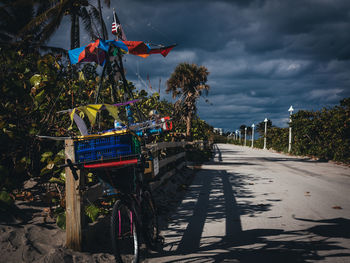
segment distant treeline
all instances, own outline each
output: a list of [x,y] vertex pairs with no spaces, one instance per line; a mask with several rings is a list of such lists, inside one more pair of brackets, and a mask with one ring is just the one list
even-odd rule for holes
[[[318,111],[311,111],[301,110],[292,115],[292,143],[291,154],[305,156],[311,156],[326,160],[330,160],[350,163],[350,97],[340,101],[340,105],[330,108],[324,108]],[[288,152],[289,128],[268,127],[267,132],[267,148],[282,152]],[[264,136],[262,128],[259,132],[261,137],[254,141],[254,147],[259,148],[263,148],[264,142]],[[242,141],[229,139],[229,143],[239,144],[243,145],[244,141],[242,137]],[[247,146],[251,146],[251,141],[247,139]]]

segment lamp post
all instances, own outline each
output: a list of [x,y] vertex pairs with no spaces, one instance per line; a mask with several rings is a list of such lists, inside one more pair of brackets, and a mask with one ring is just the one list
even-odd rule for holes
[[266,149],[266,145],[267,135],[267,123],[268,121],[266,117],[264,120],[265,125],[264,136],[264,145],[263,149]]
[[292,140],[292,129],[291,125],[292,121],[291,117],[293,113],[294,109],[293,110],[292,104],[288,110],[290,114],[289,125],[289,139],[288,152],[292,151],[291,150]]
[[236,130],[235,132],[236,134],[236,138],[238,144],[239,137],[238,130]]
[[245,127],[245,135],[244,142],[244,146],[246,146],[246,142],[247,132],[247,127]]
[[239,143],[241,146],[241,132],[242,131],[238,130],[239,136]]
[[253,122],[252,127],[252,136],[251,141],[252,139],[252,143],[251,147],[253,148],[254,142],[254,129],[255,125]]

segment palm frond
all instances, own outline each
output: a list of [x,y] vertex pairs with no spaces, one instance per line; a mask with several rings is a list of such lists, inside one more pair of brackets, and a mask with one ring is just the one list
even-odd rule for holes
[[86,8],[82,8],[81,11],[80,15],[82,19],[84,26],[85,30],[87,31],[91,38],[91,40],[93,40],[97,39],[97,35],[94,30],[93,27],[92,23],[92,19],[93,19],[89,13]]
[[99,12],[97,8],[93,6],[91,6],[91,10],[90,15],[92,15],[92,23],[94,23],[95,28],[96,32],[96,33],[99,37],[100,39],[103,34],[102,33],[101,27],[100,29],[95,26],[97,25],[93,22],[95,21],[100,25],[100,19]]
[[[35,18],[31,21],[24,27],[20,30],[20,34],[22,35],[29,31],[33,28],[39,26],[45,22],[46,22],[54,17],[60,16],[63,10],[63,12],[64,12],[68,6],[69,2],[69,0],[62,0],[56,5],[50,8],[44,12],[40,14]],[[59,20],[54,18],[53,20],[55,21]],[[60,18],[59,21],[61,20]]]
[[39,4],[38,4],[36,12],[36,16],[37,16],[45,12],[49,9],[53,7],[53,6],[58,3],[55,3],[58,1],[51,1],[53,0],[49,1],[41,0],[41,1],[39,0]]
[[60,25],[60,23],[64,15],[64,11],[62,8],[60,11],[50,23],[46,24],[41,30],[40,34],[37,37],[39,41],[40,44],[44,43],[50,38]]
[[49,51],[56,54],[60,54],[66,56],[64,57],[68,57],[68,51],[65,49],[57,47],[48,46],[36,45],[38,46],[33,46],[39,48],[41,50],[45,51]]
[[110,5],[111,1],[109,0],[104,0],[104,2],[109,9],[110,7]]

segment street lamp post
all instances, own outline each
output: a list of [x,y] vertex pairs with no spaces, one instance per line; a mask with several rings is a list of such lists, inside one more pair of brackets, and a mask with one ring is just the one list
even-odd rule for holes
[[251,141],[252,139],[252,143],[251,147],[253,148],[254,142],[254,129],[255,125],[253,122],[252,127],[252,137]]
[[241,131],[239,129],[238,133],[239,131],[239,143],[241,146]]
[[246,146],[246,142],[247,132],[247,127],[245,127],[245,135],[244,142],[244,146]]
[[290,115],[289,124],[289,139],[288,152],[292,151],[291,150],[292,140],[292,129],[291,125],[292,121],[291,115],[292,116],[294,110],[292,106],[293,105],[291,105],[288,111],[289,111]]
[[264,145],[263,149],[266,149],[266,145],[267,135],[267,123],[268,121],[266,117],[264,120],[265,125],[264,136]]

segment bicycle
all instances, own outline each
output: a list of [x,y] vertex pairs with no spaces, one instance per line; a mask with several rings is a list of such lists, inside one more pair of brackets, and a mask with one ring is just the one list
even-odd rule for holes
[[128,129],[116,130],[112,129],[107,131],[102,134],[94,134],[74,138],[75,158],[76,163],[74,165],[68,158],[66,165],[70,167],[74,178],[78,179],[74,166],[78,169],[85,169],[92,172],[99,180],[103,188],[106,197],[111,197],[116,199],[112,209],[110,228],[113,252],[118,263],[132,262],[135,263],[139,262],[141,237],[148,248],[155,249],[158,243],[160,242],[156,209],[148,183],[142,179],[145,168],[146,158],[153,156],[147,149],[141,149],[141,139],[134,133]]
[[111,198],[116,198],[112,211],[110,225],[110,233],[113,253],[117,262],[120,263],[130,262],[135,263],[139,262],[140,256],[141,237],[149,250],[155,250],[161,240],[159,236],[158,223],[155,204],[147,182],[143,181],[143,165],[140,157],[137,164],[124,165],[118,168],[94,170],[102,185],[105,190],[105,196]]
[[[154,249],[156,245],[158,237],[158,222],[155,207],[152,196],[149,190],[145,188],[140,180],[140,173],[135,172],[136,169],[134,167],[134,177],[136,177],[135,191],[127,191],[120,192],[117,200],[114,204],[111,217],[111,235],[113,251],[117,262],[138,262],[139,256],[140,234],[142,233],[146,244],[148,248]],[[123,189],[127,189],[125,186]]]

